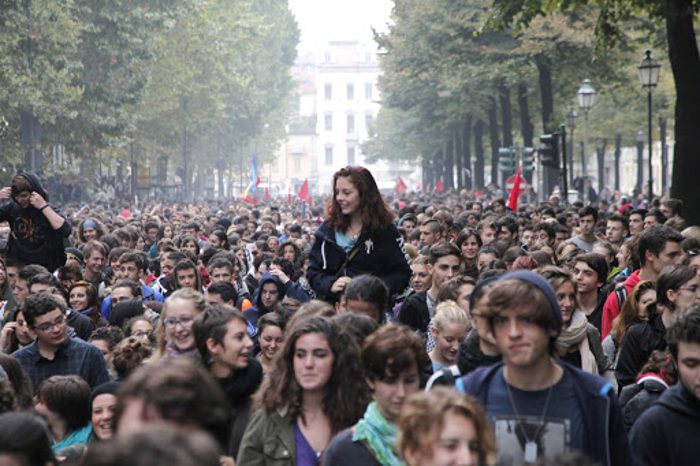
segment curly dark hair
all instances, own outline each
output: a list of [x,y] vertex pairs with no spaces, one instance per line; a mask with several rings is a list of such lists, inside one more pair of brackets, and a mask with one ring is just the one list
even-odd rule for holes
[[370,392],[364,378],[360,360],[360,350],[354,339],[329,318],[314,316],[297,322],[289,328],[283,346],[272,370],[268,375],[255,397],[255,403],[257,407],[266,409],[268,413],[287,407],[293,420],[302,415],[302,390],[294,375],[294,359],[297,340],[304,335],[315,333],[323,335],[331,348],[333,355],[332,374],[326,386],[323,401],[323,408],[330,421],[334,434],[356,423],[362,416],[370,399]]
[[335,196],[335,188],[338,178],[347,178],[359,192],[360,202],[359,209],[363,227],[363,233],[371,237],[376,237],[387,227],[395,222],[393,214],[382,198],[376,183],[370,171],[364,167],[356,166],[348,166],[337,171],[333,178],[333,194],[329,197],[326,207],[326,218],[332,225],[335,230],[345,232],[350,225],[350,216],[343,215]]

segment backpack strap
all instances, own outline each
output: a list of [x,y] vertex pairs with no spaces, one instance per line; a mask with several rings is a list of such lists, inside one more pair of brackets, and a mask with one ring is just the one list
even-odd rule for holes
[[628,294],[627,290],[625,286],[621,286],[621,287],[615,289],[615,293],[618,305],[618,311],[621,310],[622,306],[626,299]]

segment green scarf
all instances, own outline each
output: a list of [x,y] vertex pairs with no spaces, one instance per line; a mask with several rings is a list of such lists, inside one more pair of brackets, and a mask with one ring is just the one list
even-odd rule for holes
[[395,444],[397,429],[396,425],[388,421],[382,416],[377,407],[376,402],[371,402],[367,408],[363,418],[355,426],[352,441],[363,441],[369,448],[379,463],[383,466],[404,466],[405,464],[397,455]]

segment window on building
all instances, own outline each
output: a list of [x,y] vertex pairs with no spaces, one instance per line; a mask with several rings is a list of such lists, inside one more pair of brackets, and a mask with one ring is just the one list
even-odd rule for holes
[[365,56],[364,59],[365,63],[370,64],[372,60],[372,53],[370,52],[365,52]]
[[326,114],[324,117],[324,127],[325,131],[332,131],[333,127],[333,115],[331,114]]
[[293,164],[295,173],[296,172],[300,172],[301,170],[301,156],[297,155],[295,155],[293,159]]
[[346,89],[347,89],[346,94],[347,92],[347,99],[350,100],[354,100],[354,84],[350,83],[348,83]]
[[373,94],[373,83],[369,82],[367,83],[365,83],[365,99],[368,100],[372,100]]
[[333,148],[332,146],[329,146],[325,147],[325,164],[328,165],[332,165],[333,163]]
[[353,147],[348,147],[347,150],[347,164],[350,165],[355,165],[355,148]]
[[350,134],[355,132],[355,116],[351,114],[347,116],[347,133]]
[[331,100],[332,98],[332,84],[328,83],[324,85],[324,95],[326,100]]
[[331,53],[328,51],[326,51],[324,55],[324,61],[326,64],[330,64],[331,62]]

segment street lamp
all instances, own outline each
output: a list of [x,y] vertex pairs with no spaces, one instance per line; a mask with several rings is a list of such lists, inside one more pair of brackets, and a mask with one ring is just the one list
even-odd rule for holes
[[646,50],[644,58],[638,67],[638,78],[643,88],[647,89],[648,97],[648,167],[649,174],[648,185],[648,200],[650,206],[653,199],[653,176],[652,157],[653,153],[652,142],[652,88],[656,86],[659,79],[660,65],[652,56],[651,50]]
[[574,136],[574,130],[575,130],[578,117],[578,114],[572,106],[566,116],[567,125],[570,130],[570,146],[571,148],[568,155],[568,164],[570,168],[569,175],[569,184],[573,187],[574,177],[574,171],[573,156],[575,151]]
[[584,112],[584,148],[582,156],[582,172],[584,191],[583,195],[584,205],[587,204],[587,189],[586,185],[587,177],[587,162],[588,140],[588,113],[595,101],[596,96],[596,92],[590,84],[590,80],[585,79],[577,92],[577,96],[580,109]]

